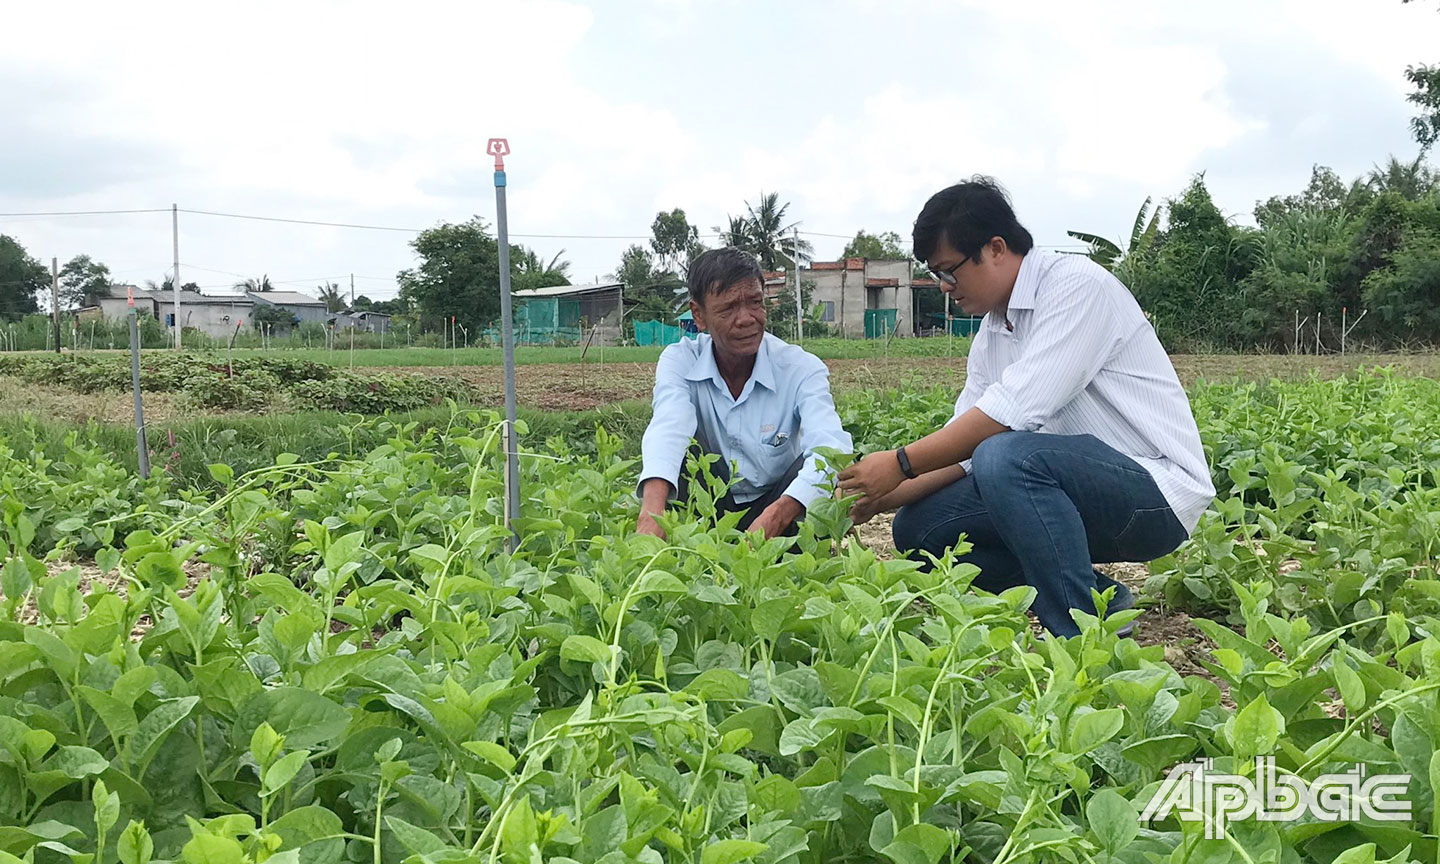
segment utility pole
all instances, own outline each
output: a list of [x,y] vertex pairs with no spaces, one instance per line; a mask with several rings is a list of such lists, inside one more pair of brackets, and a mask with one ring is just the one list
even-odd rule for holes
[[59,314],[58,275],[58,259],[52,256],[52,313],[55,347],[56,354],[61,354],[61,332]]
[[177,351],[182,348],[181,303],[181,283],[178,232],[178,205],[172,202],[173,275],[173,302],[175,347]]
[[801,287],[798,226],[794,230],[793,239],[794,243],[793,260],[795,271],[795,288],[797,319],[797,345],[803,341],[803,307]]
[[945,317],[944,322],[947,335],[947,356],[953,356],[953,325],[951,319],[950,296],[947,292],[943,292],[945,297]]

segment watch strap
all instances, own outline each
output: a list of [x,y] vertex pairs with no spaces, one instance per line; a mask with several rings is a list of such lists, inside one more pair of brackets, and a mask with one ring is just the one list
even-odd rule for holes
[[903,474],[910,479],[916,479],[917,475],[913,470],[904,446],[897,448],[896,454],[898,463]]

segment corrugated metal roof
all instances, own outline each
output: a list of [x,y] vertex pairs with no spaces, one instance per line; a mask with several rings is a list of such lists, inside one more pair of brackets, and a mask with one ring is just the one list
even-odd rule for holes
[[245,292],[248,297],[278,305],[326,306],[325,302],[310,295],[298,292],[277,291],[259,292]]
[[[206,295],[182,291],[180,303],[182,308],[187,305],[234,305],[253,306],[253,301],[242,295]],[[167,292],[162,296],[156,296],[155,299],[162,303],[173,302],[173,297]]]
[[[174,303],[173,291],[168,289],[149,289],[123,285],[112,285],[107,295],[108,299],[125,299],[127,295],[126,288],[131,287],[135,300],[150,300],[162,303]],[[181,305],[212,304],[252,304],[251,300],[243,294],[206,294],[182,290],[181,295]]]
[[593,293],[623,288],[622,284],[617,282],[589,285],[579,285],[557,286],[519,291],[512,291],[512,296],[518,298],[530,298],[564,296]]

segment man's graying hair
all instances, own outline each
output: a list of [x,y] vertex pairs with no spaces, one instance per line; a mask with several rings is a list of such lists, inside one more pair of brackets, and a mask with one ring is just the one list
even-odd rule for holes
[[734,285],[755,278],[763,289],[764,277],[761,267],[755,257],[735,247],[725,247],[704,252],[690,263],[687,284],[690,299],[702,306],[709,295],[722,292]]

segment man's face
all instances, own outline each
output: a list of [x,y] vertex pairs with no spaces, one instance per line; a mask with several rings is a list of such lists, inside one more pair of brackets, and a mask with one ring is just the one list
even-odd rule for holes
[[743,357],[753,356],[757,353],[764,335],[766,322],[766,309],[763,288],[759,280],[753,277],[707,295],[701,305],[691,301],[691,309],[698,329],[706,331],[711,335],[717,350],[728,355]]
[[1005,250],[1004,241],[996,238],[981,248],[977,256],[973,258],[955,250],[943,235],[936,248],[927,261],[927,266],[939,280],[941,289],[957,303],[967,316],[980,316],[1000,307],[1007,300],[1014,283],[1013,275],[1001,266],[1001,258]]

